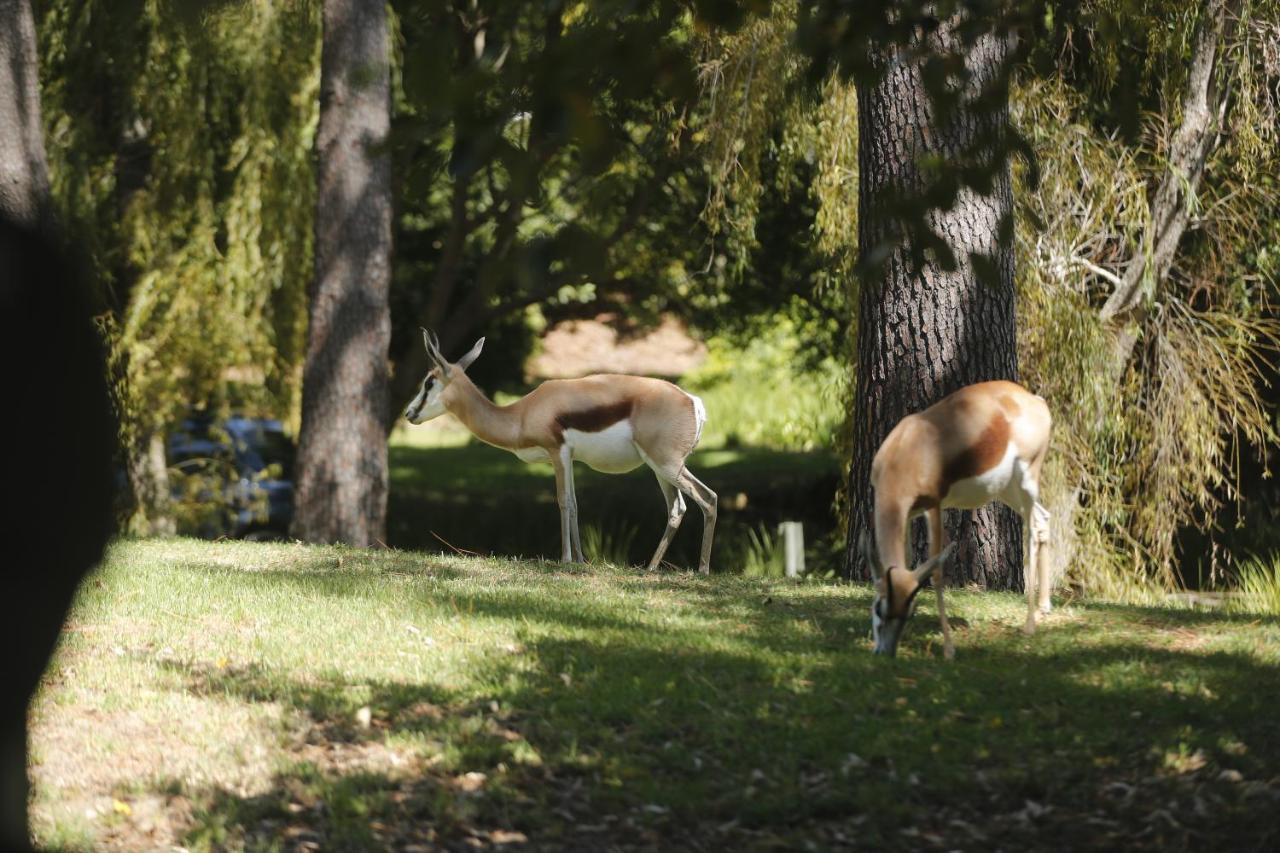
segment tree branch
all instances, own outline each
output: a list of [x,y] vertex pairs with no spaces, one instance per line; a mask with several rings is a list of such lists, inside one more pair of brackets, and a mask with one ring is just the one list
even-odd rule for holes
[[1134,259],[1122,281],[1110,295],[1099,314],[1104,321],[1138,319],[1145,315],[1144,297],[1153,295],[1165,281],[1176,257],[1178,245],[1187,227],[1208,157],[1218,140],[1218,126],[1225,113],[1225,89],[1220,71],[1220,51],[1228,28],[1238,20],[1238,0],[1212,0],[1199,24],[1182,107],[1182,121],[1171,139],[1165,175],[1152,200],[1150,217],[1141,249],[1141,256]]

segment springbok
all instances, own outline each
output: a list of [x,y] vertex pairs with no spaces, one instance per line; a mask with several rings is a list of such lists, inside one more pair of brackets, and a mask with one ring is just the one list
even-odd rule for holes
[[685,463],[699,440],[707,416],[702,401],[669,382],[639,376],[604,374],[575,379],[546,381],[522,398],[507,406],[494,405],[464,373],[482,352],[483,337],[457,363],[449,363],[440,352],[438,340],[422,330],[431,367],[403,417],[417,425],[450,411],[476,438],[496,447],[509,450],[525,462],[550,462],[554,469],[561,524],[562,562],[585,562],[579,535],[578,509],[573,476],[574,459],[604,473],[624,473],[645,464],[655,473],[667,504],[667,527],[647,568],[657,568],[682,520],[687,506],[682,495],[688,495],[702,510],[704,525],[699,571],[707,575],[717,511],[717,494],[690,473]]
[[[1024,580],[1028,609],[1024,632],[1033,634],[1039,615],[1049,613],[1052,582],[1049,554],[1049,513],[1039,501],[1039,479],[1049,442],[1052,419],[1044,399],[1009,381],[990,381],[963,387],[921,412],[905,416],[885,438],[872,462],[871,483],[874,490],[875,552],[868,548],[864,533],[861,544],[876,581],[871,620],[876,653],[894,655],[923,580],[933,573],[946,659],[955,655],[944,605],[945,565],[952,555],[955,543],[943,548],[942,509],[976,509],[995,499],[1020,513],[1024,523]],[[910,520],[921,514],[927,514],[930,559],[915,569],[906,568]]]

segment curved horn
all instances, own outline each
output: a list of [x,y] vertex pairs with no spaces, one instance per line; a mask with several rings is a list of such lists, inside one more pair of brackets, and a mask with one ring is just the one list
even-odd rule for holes
[[950,559],[956,548],[956,542],[951,542],[939,554],[923,563],[911,571],[917,583],[921,583],[936,570],[941,567],[944,562]]
[[424,328],[420,327],[423,334],[424,344],[429,358],[441,371],[446,378],[451,374],[451,366],[444,357],[440,349],[438,337]]

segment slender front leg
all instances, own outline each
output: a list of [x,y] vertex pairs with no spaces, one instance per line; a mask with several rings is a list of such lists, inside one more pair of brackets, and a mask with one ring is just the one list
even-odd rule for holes
[[[945,561],[942,561],[934,573],[933,582],[935,586],[937,610],[942,633],[944,658],[950,660],[954,658],[955,652],[949,622],[946,615],[944,598],[945,582]],[[934,507],[927,512],[930,560],[940,554],[946,544],[940,507]]]
[[1022,514],[1023,525],[1024,561],[1023,573],[1024,577],[1024,587],[1027,603],[1027,615],[1023,630],[1025,634],[1030,635],[1035,632],[1037,620],[1036,603],[1037,588],[1035,563],[1036,551],[1036,543],[1032,528],[1033,509],[1029,508]]
[[704,529],[699,571],[703,574],[709,574],[709,565],[711,549],[717,516],[718,497],[716,493],[700,481],[685,468],[681,469],[677,484],[681,491],[689,495],[692,500],[699,505],[704,517]]
[[561,450],[564,457],[566,491],[569,501],[569,528],[571,540],[572,561],[582,563],[586,562],[580,539],[579,508],[574,480],[573,460],[571,450],[566,446]]
[[675,486],[658,476],[658,481],[663,493],[667,505],[668,517],[667,527],[648,566],[649,571],[655,570],[659,565],[672,539],[680,526],[686,507],[683,496]]
[[561,451],[550,455],[555,473],[557,502],[560,514],[562,541],[562,552],[561,561],[566,563],[573,562],[571,523],[571,516],[569,503],[570,499],[567,487],[566,465]]
[[1037,502],[1033,506],[1031,515],[1032,521],[1032,533],[1036,547],[1036,568],[1038,576],[1038,610],[1041,615],[1046,615],[1052,610],[1051,597],[1053,584],[1050,545],[1051,519],[1049,512],[1043,505]]

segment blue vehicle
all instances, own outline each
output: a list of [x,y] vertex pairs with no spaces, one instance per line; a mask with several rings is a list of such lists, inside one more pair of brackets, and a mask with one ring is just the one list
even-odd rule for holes
[[180,531],[212,539],[223,536],[256,540],[285,539],[294,513],[294,470],[295,448],[278,420],[235,416],[218,421],[196,415],[183,421],[169,436],[168,459]]

